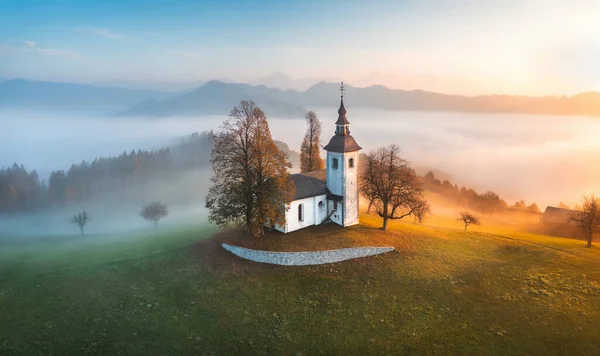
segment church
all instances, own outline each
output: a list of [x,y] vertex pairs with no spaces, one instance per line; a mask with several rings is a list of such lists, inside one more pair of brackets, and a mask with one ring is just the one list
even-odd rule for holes
[[342,84],[342,92],[335,133],[324,149],[327,153],[325,170],[306,173],[293,174],[290,178],[294,182],[296,190],[293,200],[287,207],[285,218],[285,225],[274,226],[276,230],[286,233],[330,221],[344,227],[355,225],[359,224],[358,158],[361,148],[350,134],[349,123],[346,116],[347,112],[344,106]]

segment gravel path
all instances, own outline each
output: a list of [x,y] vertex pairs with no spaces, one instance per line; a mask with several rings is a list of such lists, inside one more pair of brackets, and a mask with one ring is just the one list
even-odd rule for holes
[[271,264],[291,266],[316,265],[338,262],[351,259],[375,255],[393,251],[394,247],[369,247],[347,248],[333,250],[329,250],[313,252],[276,252],[257,250],[253,250],[241,247],[230,245],[223,243],[222,247],[227,250],[238,256],[252,261]]

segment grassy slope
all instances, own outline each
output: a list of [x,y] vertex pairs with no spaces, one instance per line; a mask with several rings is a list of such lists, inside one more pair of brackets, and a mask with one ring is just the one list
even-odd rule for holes
[[[91,248],[81,253],[74,268],[66,269],[62,258],[32,258],[25,267],[19,265],[19,260],[4,253],[0,267],[0,354],[128,354],[151,355],[204,353],[231,354],[378,354],[391,353],[456,354],[597,354],[600,346],[600,252],[598,248],[584,249],[581,241],[515,233],[509,239],[482,232],[470,232],[393,222],[389,233],[375,229],[380,223],[374,216],[362,215],[362,226],[342,230],[331,225],[309,229],[288,235],[271,235],[257,242],[230,231],[199,243],[190,248],[144,250],[134,246],[114,248],[118,259],[108,250],[100,253]],[[393,245],[398,252],[335,264],[309,267],[284,267],[256,264],[224,253],[217,245],[223,240],[260,248],[284,250],[330,248],[363,245]],[[201,232],[183,231],[177,238],[178,244],[201,236]]]

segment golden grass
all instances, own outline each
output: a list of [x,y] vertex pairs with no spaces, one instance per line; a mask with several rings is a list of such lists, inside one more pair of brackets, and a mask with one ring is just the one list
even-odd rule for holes
[[[581,241],[493,229],[490,223],[466,232],[449,220],[431,220],[425,225],[394,221],[387,232],[381,231],[379,217],[362,214],[360,226],[344,229],[331,224],[304,229],[287,235],[272,233],[258,240],[252,240],[239,230],[227,230],[187,248],[129,260],[84,266],[47,274],[21,274],[0,284],[0,355],[65,354],[156,355],[175,354],[272,354],[298,355],[327,354],[530,355],[597,354],[600,347],[600,255],[598,248],[586,249]],[[358,246],[394,246],[398,250],[386,254],[321,266],[287,267],[260,264],[240,259],[219,247],[223,241],[247,247],[283,251],[299,251]],[[37,268],[33,259],[28,271]],[[39,268],[49,267],[45,261]]]

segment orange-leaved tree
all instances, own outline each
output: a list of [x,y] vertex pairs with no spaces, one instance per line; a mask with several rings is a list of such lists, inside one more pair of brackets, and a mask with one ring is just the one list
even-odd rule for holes
[[321,127],[321,123],[314,112],[311,111],[306,114],[307,130],[301,145],[301,154],[300,158],[301,162],[301,172],[310,172],[320,170],[324,168],[324,164],[320,154],[320,137],[322,129]]
[[265,225],[280,225],[285,223],[285,208],[292,200],[295,189],[287,171],[289,164],[286,157],[276,146],[271,136],[266,115],[253,101],[243,101],[233,108],[228,118],[215,135],[211,161],[213,169],[212,184],[206,198],[206,206],[209,210],[209,219],[220,226],[245,225],[252,235],[256,237],[263,235]]

